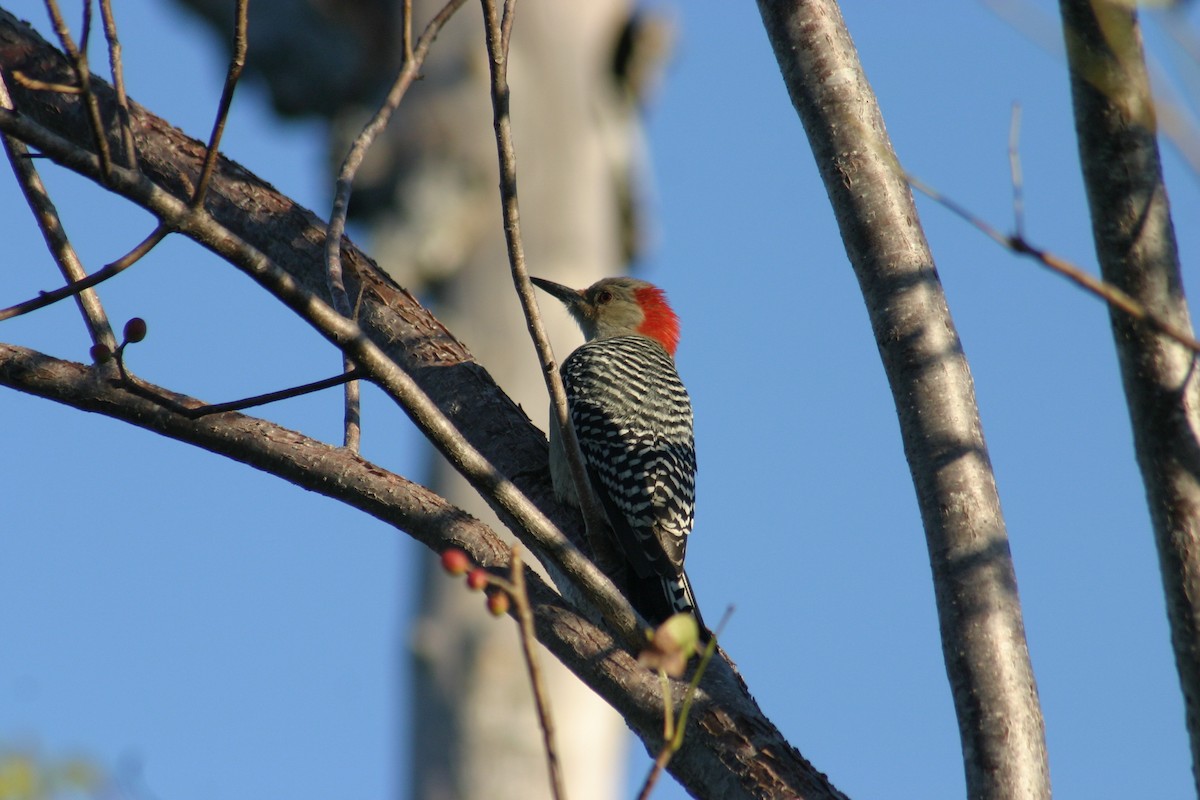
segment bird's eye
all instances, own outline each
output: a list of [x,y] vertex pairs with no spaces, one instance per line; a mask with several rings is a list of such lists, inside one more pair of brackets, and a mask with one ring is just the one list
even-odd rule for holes
[[610,291],[607,290],[603,290],[597,293],[595,300],[596,304],[606,304],[612,300],[612,295]]

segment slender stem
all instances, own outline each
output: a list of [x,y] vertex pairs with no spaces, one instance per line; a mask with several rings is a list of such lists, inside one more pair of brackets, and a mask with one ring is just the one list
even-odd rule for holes
[[1021,105],[1015,102],[1012,107],[1008,150],[1009,154],[1014,222],[1014,236],[1021,239],[1025,239],[1023,183],[1020,150]]
[[[161,222],[146,238],[125,255],[94,273],[78,279],[67,285],[58,289],[41,293],[37,297],[0,310],[0,321],[25,314],[50,305],[63,299],[74,296],[118,274],[134,264],[143,257],[170,233],[170,228]],[[113,176],[110,171],[109,181]]]
[[121,47],[117,34],[116,22],[113,13],[110,0],[100,0],[100,10],[108,47],[110,67],[118,109],[118,114],[127,167],[137,169],[136,149],[131,126],[131,117],[125,87],[121,54]]
[[499,164],[501,202],[508,255],[514,283],[541,366],[552,404],[552,422],[561,433],[571,475],[581,507],[588,541],[594,556],[604,563],[613,563],[610,540],[605,534],[607,527],[606,516],[593,492],[574,427],[570,422],[565,390],[548,337],[545,331],[526,265],[520,227],[516,160],[509,110],[509,87],[507,81],[508,42],[514,17],[513,0],[506,0],[504,19],[500,21],[495,0],[482,0],[487,37],[495,134]]
[[1019,255],[1025,255],[1104,301],[1111,307],[1159,332],[1195,352],[1200,352],[1200,342],[1186,330],[1153,311],[1112,283],[1096,277],[1079,266],[1048,251],[1036,247],[1017,234],[1007,235],[947,196],[910,174],[906,178],[911,186],[973,226],[1005,248]]
[[[366,153],[380,132],[385,129],[393,113],[417,76],[431,45],[445,24],[466,0],[450,0],[426,26],[415,48],[411,48],[411,1],[406,0],[403,7],[404,59],[399,72],[385,100],[352,144],[343,162],[336,182],[334,203],[326,236],[325,251],[327,279],[334,307],[344,316],[350,317],[351,308],[343,274],[340,251],[354,179]],[[359,389],[352,383],[347,383],[345,393],[345,447],[357,450],[360,433],[360,412]],[[343,364],[348,371],[354,366],[347,357]]]
[[512,595],[519,625],[522,648],[530,679],[547,759],[552,796],[558,800],[564,800],[566,796],[561,767],[555,743],[555,730],[548,702],[549,694],[537,659],[536,646],[537,642],[533,614],[526,590],[524,570],[516,545],[512,547],[511,570]]
[[657,755],[638,795],[638,800],[646,800],[651,793],[662,771],[666,769],[672,758],[682,747],[687,721],[701,680],[716,651],[717,641],[733,612],[733,607],[728,607],[707,644],[686,691],[677,723],[673,718],[672,699],[668,677],[664,670],[659,669],[664,705],[664,743]]
[[[48,247],[65,280],[73,283],[82,280],[87,276],[78,255],[70,242],[58,213],[24,143],[3,135],[3,145],[22,191],[32,211]],[[114,335],[98,296],[92,289],[79,291],[75,297],[93,343],[106,345],[111,351],[116,345]],[[0,75],[0,108],[13,109],[12,100]]]
[[334,376],[287,389],[262,394],[234,401],[214,404],[187,405],[161,392],[128,371],[123,356],[128,345],[123,344],[115,349],[115,358],[118,368],[122,386],[128,390],[173,412],[193,420],[214,414],[239,411],[312,393],[356,380],[362,374],[356,370],[347,371]]
[[191,203],[195,207],[202,207],[217,162],[220,144],[235,90],[245,65],[247,51],[248,5],[249,0],[237,0],[235,15],[234,48],[210,137],[205,158]]
[[77,47],[58,5],[56,0],[44,0],[56,33],[64,50],[68,55],[80,92],[84,98],[93,138],[100,161],[102,175],[106,183],[111,179],[112,162],[104,126],[97,99],[90,89],[90,74],[86,53]]
[[402,50],[404,61],[409,62],[413,60],[412,28],[412,0],[403,0],[401,7],[402,33]]
[[82,90],[78,86],[53,82],[44,81],[32,78],[26,75],[20,70],[12,70],[11,74],[14,80],[17,84],[30,89],[40,91],[47,91],[65,94],[82,94]]
[[82,32],[79,49],[86,54],[88,49],[92,27],[92,0],[83,0],[83,15],[81,28]]

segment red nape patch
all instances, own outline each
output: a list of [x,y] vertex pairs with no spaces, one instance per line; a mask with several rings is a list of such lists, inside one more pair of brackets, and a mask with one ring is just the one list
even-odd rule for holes
[[678,317],[668,304],[663,290],[650,286],[635,290],[635,297],[641,308],[645,317],[637,332],[658,340],[673,357],[679,341],[680,330]]

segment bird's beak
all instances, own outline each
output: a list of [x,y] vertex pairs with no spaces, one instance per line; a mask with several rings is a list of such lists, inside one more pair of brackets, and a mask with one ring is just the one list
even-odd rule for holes
[[579,291],[558,283],[536,277],[530,277],[531,282],[551,295],[563,302],[569,308],[577,307],[583,300],[583,293]]

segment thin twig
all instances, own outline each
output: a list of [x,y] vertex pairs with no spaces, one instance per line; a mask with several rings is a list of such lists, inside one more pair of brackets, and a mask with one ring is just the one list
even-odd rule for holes
[[665,671],[659,670],[663,688],[664,714],[664,744],[657,755],[638,795],[638,800],[646,800],[650,795],[660,775],[664,771],[675,754],[681,749],[688,719],[699,684],[716,651],[718,638],[723,631],[733,611],[732,607],[727,608],[707,644],[686,691],[678,720],[674,722],[669,684]]
[[515,0],[504,0],[504,7],[500,23],[500,51],[504,57],[503,65],[505,85],[507,91],[507,62],[510,51],[510,44],[512,31],[515,18]]
[[1100,298],[1109,304],[1191,350],[1200,353],[1200,342],[1187,332],[1165,320],[1119,288],[1091,274],[1067,260],[1034,246],[1018,235],[1006,235],[956,202],[926,184],[911,174],[906,173],[906,179],[913,188],[929,197],[985,234],[1003,247],[1017,254],[1027,256]]
[[412,61],[413,57],[412,30],[412,0],[403,0],[401,8],[402,28],[402,52],[405,63]]
[[51,82],[44,81],[26,76],[21,70],[12,70],[11,75],[16,83],[26,88],[37,91],[47,91],[68,94],[81,94],[83,90],[79,87],[74,85]]
[[[355,453],[361,452],[361,387],[357,380],[348,380],[344,383],[343,398],[343,446]],[[349,375],[356,372],[352,359],[347,356],[343,356],[343,373]]]
[[124,359],[126,344],[115,349],[114,358],[117,365],[122,388],[173,412],[193,420],[214,414],[239,411],[312,393],[336,386],[361,377],[361,373],[357,371],[345,372],[332,377],[285,389],[228,402],[190,406],[183,404],[141,380],[128,371]]
[[[327,278],[334,308],[345,317],[350,317],[351,309],[343,275],[340,251],[354,179],[367,151],[380,132],[385,129],[392,115],[418,74],[430,47],[440,31],[465,0],[450,0],[426,26],[414,49],[411,45],[411,2],[403,5],[405,49],[404,61],[383,103],[353,142],[343,162],[336,182],[334,202],[326,238],[325,253]],[[346,384],[346,420],[345,445],[357,449],[359,410],[358,388],[352,384]],[[343,363],[348,370],[353,366],[347,356]]]
[[130,169],[137,169],[136,150],[131,127],[131,116],[125,87],[120,43],[118,38],[116,24],[110,0],[98,0],[108,49],[110,70],[118,108],[118,119],[120,126],[126,164]]
[[[509,546],[491,529],[431,491],[364,459],[264,419],[237,413],[228,414],[218,421],[194,422],[150,404],[119,386],[118,381],[98,380],[91,368],[24,348],[0,343],[0,385],[127,423],[253,467],[297,486],[341,502],[407,534],[437,553],[451,546],[465,549],[472,559],[496,569],[508,569]],[[571,609],[536,573],[526,573],[529,595],[544,611],[547,601],[562,612]],[[201,401],[191,396],[175,395],[182,403],[200,407]],[[548,641],[562,641],[562,633],[548,629]],[[151,387],[160,394],[173,394],[166,387]]]
[[91,0],[83,0],[83,6],[82,33],[79,47],[82,52],[86,53],[88,49],[92,27],[92,4]]
[[506,0],[504,19],[499,20],[495,0],[482,0],[487,37],[495,134],[499,165],[501,202],[508,256],[514,283],[541,366],[552,404],[553,424],[557,424],[562,437],[571,474],[581,506],[588,541],[596,558],[612,562],[610,542],[606,535],[607,519],[593,492],[574,428],[570,421],[565,391],[548,337],[545,331],[526,265],[520,228],[516,162],[509,110],[509,89],[507,79],[508,41],[514,17],[513,0]]
[[[58,289],[41,293],[37,297],[0,310],[0,321],[22,315],[50,305],[61,300],[78,294],[118,274],[131,266],[147,254],[170,233],[170,228],[160,222],[147,238],[141,242],[125,255],[95,272]],[[112,174],[110,170],[108,181],[112,180]]]
[[74,41],[56,0],[45,0],[46,7],[59,40],[71,63],[79,89],[79,93],[83,95],[98,156],[100,160],[102,174],[106,183],[111,180],[112,161],[97,98],[90,90],[90,74],[86,53],[78,48]]
[[234,49],[211,133],[205,158],[200,175],[191,203],[193,207],[199,207],[203,205],[208,186],[219,155],[219,147],[235,90],[245,65],[247,49],[248,0],[237,0],[235,15]]
[[[82,280],[87,274],[67,236],[57,211],[24,144],[7,136],[2,136],[3,144],[19,184],[51,253],[65,280],[72,282]],[[77,293],[77,302],[93,343],[115,348],[115,338],[97,294],[89,289]],[[0,76],[0,107],[12,110],[13,106],[2,76]]]
[[549,707],[549,695],[538,662],[536,648],[537,643],[533,612],[527,595],[523,565],[519,556],[518,547],[514,545],[512,549],[511,571],[512,595],[520,630],[522,649],[528,670],[539,722],[543,735],[543,743],[547,757],[551,794],[557,800],[565,800],[566,796],[561,767],[555,743],[555,730]]
[[1021,165],[1020,150],[1021,104],[1014,102],[1011,117],[1008,148],[1011,178],[1014,221],[1014,236],[1021,239],[1025,239],[1023,184],[1023,177]]
[[507,580],[480,566],[473,566],[469,555],[454,547],[442,552],[442,565],[450,575],[467,575],[467,586],[474,590],[488,590],[488,608],[495,616],[510,612],[517,622],[523,652],[547,758],[551,795],[556,800],[565,800],[566,795],[555,740],[555,730],[549,707],[549,694],[542,675],[537,656],[537,638],[534,617],[525,582],[525,569],[519,554],[519,547],[514,544],[510,550],[510,568]]

